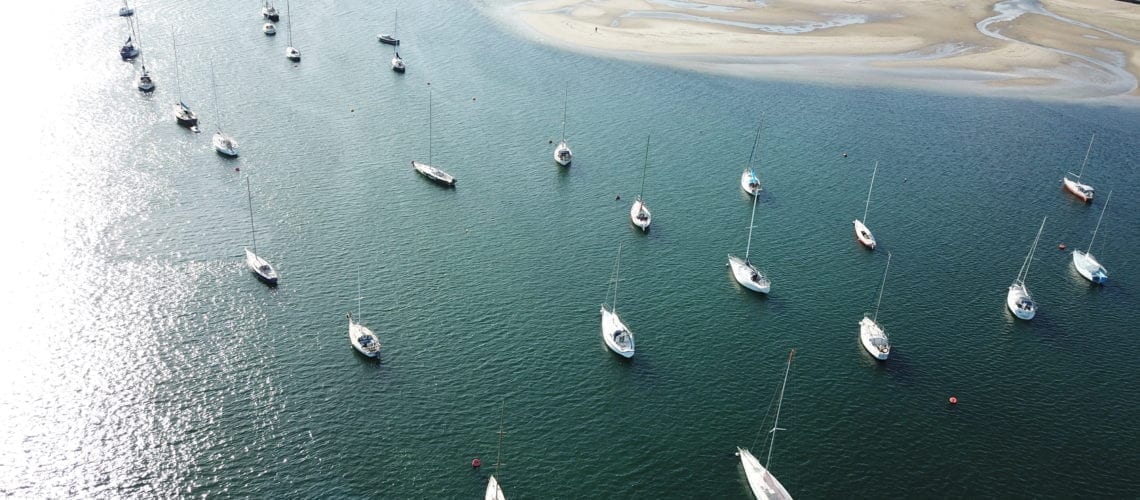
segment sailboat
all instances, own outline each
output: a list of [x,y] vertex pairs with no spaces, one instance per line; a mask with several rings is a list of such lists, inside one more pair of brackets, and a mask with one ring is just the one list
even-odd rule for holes
[[631,207],[630,212],[630,218],[633,224],[646,232],[651,224],[651,212],[645,204],[643,198],[645,180],[648,163],[649,141],[649,136],[647,136],[647,141],[644,164],[643,165],[643,175],[640,193]]
[[146,67],[145,58],[141,53],[141,37],[138,36],[141,30],[136,19],[133,33],[139,44],[140,50],[139,48],[142,73],[136,80],[136,85],[139,90],[145,93],[153,92],[155,88],[155,84]]
[[730,254],[728,256],[728,266],[731,267],[733,275],[737,282],[746,288],[761,293],[769,293],[771,285],[770,280],[766,277],[750,262],[749,257],[752,234],[754,226],[756,206],[758,200],[758,196],[753,196],[753,205],[745,256],[741,259]]
[[390,65],[393,71],[401,74],[406,72],[406,64],[402,57],[399,55],[398,51],[394,51],[394,55],[390,62]]
[[[346,314],[349,323],[348,330],[348,337],[352,346],[359,352],[364,355],[370,357],[378,357],[381,349],[381,344],[377,336],[368,328],[361,323],[360,320],[354,320],[350,312]],[[358,318],[362,318],[360,303],[361,299],[359,275],[358,276]]]
[[853,221],[855,234],[856,239],[867,248],[873,250],[876,246],[876,241],[873,235],[865,224],[869,210],[869,203],[875,177],[877,173],[878,162],[876,161],[865,205],[865,212],[862,220],[858,219]]
[[502,465],[501,460],[501,451],[502,439],[504,434],[503,429],[503,420],[505,413],[505,404],[504,402],[501,412],[499,439],[496,457],[495,469],[488,481],[487,487],[485,491],[485,500],[506,500],[505,496],[500,484],[495,476],[498,472],[499,465]]
[[753,159],[760,135],[760,125],[758,125],[755,139],[753,147],[749,157],[748,166],[742,173],[740,182],[743,190],[754,197],[758,195],[761,190],[761,185],[754,168],[753,163]]
[[291,12],[290,5],[287,1],[287,46],[285,53],[287,59],[294,62],[299,62],[301,59],[301,54],[299,50],[294,47],[291,35]]
[[562,133],[560,141],[554,150],[554,158],[557,163],[562,166],[569,166],[571,163],[573,155],[565,139],[566,107],[566,94],[564,91],[564,107],[562,117]]
[[393,28],[393,34],[378,34],[377,37],[378,41],[382,43],[396,46],[400,45],[400,40],[395,37],[396,29],[398,21],[398,9],[395,13]]
[[279,22],[279,14],[276,8],[267,0],[263,4],[261,11],[262,17],[272,22]]
[[1009,287],[1007,295],[1007,306],[1016,317],[1025,320],[1031,320],[1035,315],[1038,306],[1033,300],[1025,283],[1031,263],[1047,218],[1044,217],[1034,241],[1015,280]]
[[634,335],[619,317],[616,308],[616,303],[619,279],[621,244],[619,244],[618,254],[615,265],[612,279],[614,292],[614,297],[609,310],[603,302],[600,309],[601,317],[601,335],[607,347],[615,353],[625,358],[630,358],[634,355],[635,349]]
[[1112,192],[1110,192],[1098,220],[1098,221],[1087,251],[1074,250],[1073,255],[1073,265],[1080,274],[1094,284],[1105,284],[1108,280],[1107,272],[1104,268],[1091,253],[1091,250],[1102,219],[1110,201]]
[[134,40],[134,27],[129,16],[126,20],[130,34],[120,49],[120,53],[121,59],[125,61],[132,60],[138,57],[140,53],[139,49],[135,47],[132,41]]
[[451,175],[438,168],[431,165],[431,143],[432,139],[431,116],[431,92],[429,88],[429,109],[428,118],[429,126],[428,163],[424,163],[414,160],[411,162],[414,170],[430,180],[449,187],[453,187],[457,180]]
[[253,248],[252,252],[249,248],[245,249],[246,264],[252,272],[256,274],[259,279],[268,285],[275,286],[278,284],[278,274],[271,264],[266,260],[256,254],[256,233],[254,224],[252,198],[250,187],[249,179],[247,176],[247,195],[249,200],[251,227],[251,233]]
[[175,79],[176,81],[176,89],[179,97],[179,101],[173,105],[173,112],[178,124],[191,130],[196,133],[201,132],[197,126],[198,120],[197,116],[184,102],[181,96],[178,61],[178,57],[176,39],[174,39],[174,57],[176,65]]
[[233,138],[222,131],[221,117],[220,110],[218,106],[216,84],[213,68],[211,65],[211,79],[214,97],[215,113],[217,117],[217,129],[212,138],[212,142],[213,146],[218,153],[227,157],[233,158],[239,155],[237,142]]
[[[739,456],[752,492],[758,500],[764,500],[791,499],[791,496],[777,478],[746,449],[738,447],[737,455]],[[791,363],[795,353],[794,348],[789,354],[785,375],[782,384],[773,426],[769,432],[772,436],[770,443],[766,461],[769,467],[771,464],[771,457],[776,431],[787,430],[778,427],[778,420],[781,408]]]
[[877,316],[883,293],[885,286],[885,282],[891,258],[890,252],[888,252],[888,259],[886,267],[884,271],[880,292],[873,317],[865,314],[863,318],[860,322],[860,337],[863,347],[876,359],[882,361],[887,360],[889,356],[891,347],[889,339],[885,331],[877,321]]
[[1093,199],[1095,195],[1095,191],[1092,186],[1080,182],[1085,167],[1095,138],[1095,134],[1093,134],[1080,170],[1073,179],[1068,178],[1073,173],[1069,172],[1062,180],[1063,187],[1086,203],[1090,203]]

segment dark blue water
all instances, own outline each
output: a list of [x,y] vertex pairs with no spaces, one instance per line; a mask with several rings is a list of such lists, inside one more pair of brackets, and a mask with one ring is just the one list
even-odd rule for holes
[[[480,495],[492,467],[471,470],[471,458],[494,462],[500,408],[506,403],[500,481],[509,497],[729,498],[749,495],[734,447],[766,451],[762,433],[790,348],[797,348],[770,468],[797,497],[925,497],[1132,496],[1136,491],[1137,314],[1140,111],[1130,108],[733,79],[569,54],[520,39],[469,4],[301,2],[291,6],[299,65],[284,60],[284,18],[277,38],[263,37],[257,5],[173,1],[138,4],[144,54],[160,88],[150,97],[133,90],[137,66],[116,59],[126,28],[111,4],[53,7],[43,52],[16,61],[46,83],[19,81],[6,98],[9,182],[4,183],[6,349],[2,349],[0,491],[17,496],[222,496],[471,497]],[[756,296],[733,283],[724,256],[744,249],[751,204],[737,182],[760,122],[759,174],[764,183],[751,255],[774,281],[770,297]],[[637,356],[623,363],[598,338],[599,314],[619,242],[624,244],[619,311],[637,336]],[[1042,308],[1033,322],[1014,321],[1003,304],[1042,216],[1050,217],[1027,283]],[[858,320],[873,309],[888,250],[893,256],[879,317],[895,344],[890,361],[874,363],[858,343]],[[1057,245],[1085,249],[1109,189],[1115,191],[1093,250],[1112,276],[1107,287],[1089,287]],[[250,243],[245,177],[252,180],[258,251],[279,266],[281,287],[267,290],[242,267],[242,248]],[[344,313],[356,307],[358,276],[362,284],[361,315],[386,346],[378,363],[357,355],[346,341]],[[203,134],[194,135],[174,125],[172,30],[178,33],[182,97],[201,113]],[[427,159],[428,82],[432,90],[432,161],[460,179],[454,191],[431,185],[411,171],[410,161]],[[1085,175],[1101,196],[1090,206],[1059,189],[1064,171],[1078,168],[1091,134],[1098,134]],[[645,235],[628,222],[648,134],[652,136],[645,197],[655,216]],[[214,66],[222,124],[242,145],[242,157],[228,161],[212,152],[208,139],[217,122],[209,73]],[[867,253],[852,237],[875,160],[880,162],[868,220],[881,248]],[[377,44],[398,5],[405,76],[388,70],[391,48]],[[552,163],[567,91],[567,138],[576,154],[569,170]]]

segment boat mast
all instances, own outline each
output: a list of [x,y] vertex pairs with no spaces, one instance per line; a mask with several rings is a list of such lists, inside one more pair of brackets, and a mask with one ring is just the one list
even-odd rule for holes
[[869,189],[865,205],[865,213],[862,222],[865,224],[867,220],[867,216],[869,211],[869,203],[874,181],[877,171],[878,161],[876,161],[871,182]]
[[502,405],[500,423],[500,428],[498,434],[499,435],[496,459],[495,468],[493,475],[497,475],[498,469],[501,464],[501,448],[503,436],[505,434],[503,430],[503,421],[505,413],[505,401]]
[[[755,138],[754,143],[748,162],[748,166],[751,172],[753,169],[753,159],[758,143],[760,135],[761,128],[761,124],[758,124]],[[754,170],[753,173],[754,176]]]
[[562,129],[561,140],[564,144],[565,140],[565,131],[567,98],[568,90],[564,88],[564,107],[562,117]]
[[769,433],[772,434],[772,438],[770,442],[769,451],[765,463],[765,472],[771,475],[770,468],[771,456],[774,445],[774,440],[776,431],[785,430],[778,427],[778,419],[786,386],[788,375],[790,371],[790,365],[793,359],[795,353],[795,349],[792,349],[789,354],[785,375],[781,389],[777,408],[777,412],[775,416],[773,426]]
[[176,67],[175,75],[176,85],[176,93],[179,101],[179,105],[184,106],[181,96],[180,86],[179,69],[178,55],[177,50],[176,37],[172,29],[172,40],[174,56]]
[[287,38],[288,36],[287,45],[289,47],[293,47],[291,35],[291,13],[290,4],[287,0]]
[[211,70],[211,81],[213,93],[213,98],[215,110],[215,114],[217,118],[217,130],[220,134],[222,131],[221,117],[218,104],[217,95],[216,82],[213,63],[211,62],[210,68]]
[[361,301],[360,274],[358,270],[357,285],[358,283],[358,298],[357,296],[358,304],[358,312],[357,321],[358,323],[362,321],[361,312]]
[[398,9],[396,9],[395,12],[394,17],[393,34],[393,38],[396,38],[397,34],[398,18]]
[[1086,155],[1082,163],[1081,168],[1079,172],[1076,177],[1076,181],[1079,182],[1088,159],[1091,152],[1091,148],[1095,139],[1095,132],[1090,139],[1090,143],[1086,152]]
[[613,280],[614,282],[614,296],[611,308],[611,313],[616,314],[616,302],[618,290],[618,285],[620,281],[619,277],[620,271],[620,258],[623,244],[619,243],[619,249],[617,259],[615,264]]
[[885,287],[885,282],[889,268],[891,258],[891,254],[892,253],[888,252],[888,261],[885,268],[880,289],[880,293],[878,299],[875,310],[875,314],[873,318],[877,323],[877,315]]
[[1100,215],[1091,240],[1086,254],[1091,253],[1091,249],[1095,240],[1096,235],[1100,224],[1106,210],[1109,202],[1111,198],[1112,191],[1110,191],[1107,199]]
[[429,123],[429,144],[428,165],[431,166],[432,164],[431,156],[432,128],[432,123],[431,100],[431,89],[429,86],[429,111],[428,115]]
[[1044,217],[1041,225],[1029,252],[1018,275],[1017,282],[1023,285],[1025,280],[1027,277],[1029,268],[1031,264],[1033,255],[1035,254],[1035,250],[1038,244],[1045,223],[1048,216]]
[[646,174],[648,163],[648,155],[649,149],[650,137],[651,136],[647,135],[647,141],[645,153],[645,157],[643,167],[643,176],[640,190],[638,198],[639,201],[643,198],[644,186]]
[[758,196],[753,196],[753,202],[752,213],[749,227],[748,242],[746,247],[745,260],[746,264],[748,261],[752,234],[754,226],[755,214],[757,204]]
[[251,233],[253,244],[254,254],[256,254],[256,239],[254,223],[253,214],[253,209],[252,200],[249,177],[247,175],[247,195],[249,202],[250,211]]

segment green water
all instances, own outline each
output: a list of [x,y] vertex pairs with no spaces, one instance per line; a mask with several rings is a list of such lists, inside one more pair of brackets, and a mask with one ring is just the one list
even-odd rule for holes
[[[468,498],[481,495],[495,458],[500,405],[506,405],[500,481],[509,498],[741,498],[750,495],[734,447],[750,447],[763,459],[765,419],[791,348],[797,348],[770,467],[795,497],[1115,497],[1136,495],[1137,312],[1140,113],[1135,109],[731,79],[601,59],[550,49],[517,37],[466,3],[297,2],[291,6],[299,65],[284,60],[284,18],[277,38],[264,37],[256,5],[170,1],[138,4],[145,56],[159,87],[151,97],[132,89],[136,66],[115,56],[127,30],[111,5],[45,6],[43,51],[12,66],[41,78],[19,81],[5,98],[8,180],[1,189],[6,237],[4,382],[0,395],[0,492],[19,497],[143,497],[162,496]],[[738,185],[758,121],[764,125],[757,158],[763,183],[751,257],[773,280],[771,296],[758,296],[734,284],[725,255],[744,252],[751,202]],[[619,243],[624,244],[619,311],[637,337],[637,355],[627,363],[606,350],[599,336],[599,313]],[[1004,298],[1044,215],[1050,216],[1027,284],[1042,308],[1033,322],[1014,321]],[[858,320],[872,310],[888,250],[893,256],[879,317],[895,344],[890,361],[875,363],[858,343]],[[1057,245],[1085,248],[1108,191],[1115,191],[1093,250],[1112,277],[1107,287],[1089,287]],[[278,266],[282,285],[268,290],[242,266],[242,248],[250,243],[245,177],[251,178],[259,252]],[[356,354],[347,343],[344,313],[356,307],[358,276],[362,284],[362,317],[385,344],[379,363]],[[1090,134],[1098,134],[1085,174],[1101,197],[1089,207],[1061,191],[1060,177],[1081,163]],[[214,65],[225,129],[241,143],[242,157],[230,161],[213,153],[208,139],[216,124],[208,72]],[[177,30],[183,99],[201,114],[202,135],[174,125],[172,26]],[[415,175],[409,161],[427,159],[428,82],[432,89],[432,162],[459,178],[456,190],[442,189]],[[655,219],[648,235],[629,224],[628,209],[640,185],[644,140],[653,136],[644,195]],[[854,242],[851,221],[861,216],[873,162],[880,161],[868,222],[881,246],[872,254]],[[405,76],[388,70],[391,48],[376,43],[398,5]],[[553,164],[565,89],[568,93],[567,138],[576,155],[568,170]],[[9,29],[34,17],[15,15]]]

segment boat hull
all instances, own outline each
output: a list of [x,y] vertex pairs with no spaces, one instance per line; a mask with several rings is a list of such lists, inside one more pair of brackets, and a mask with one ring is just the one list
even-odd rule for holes
[[263,27],[263,33],[268,36],[275,36],[277,32],[275,26],[271,23],[266,23]]
[[492,475],[489,480],[485,492],[484,500],[506,500],[502,489],[496,478]]
[[766,277],[749,262],[729,254],[728,259],[728,264],[732,271],[734,278],[739,284],[748,289],[760,293],[765,294],[769,293],[771,285],[770,280]]
[[865,225],[862,221],[857,219],[853,221],[855,238],[861,244],[868,249],[873,250],[876,248],[877,243],[871,231]]
[[1073,253],[1072,262],[1074,267],[1081,276],[1093,283],[1102,285],[1108,282],[1108,277],[1107,272],[1091,253],[1075,250]]
[[1007,307],[1015,317],[1024,320],[1031,320],[1035,315],[1037,309],[1037,305],[1033,300],[1024,284],[1014,283],[1009,287],[1007,295]]
[[149,93],[155,90],[155,85],[152,78],[146,75],[138,77],[140,78],[137,81],[137,87],[140,91]]
[[740,183],[742,190],[752,196],[757,196],[762,189],[758,179],[755,176],[751,169],[747,169],[742,172]]
[[565,141],[561,141],[555,149],[554,152],[554,158],[555,162],[562,166],[569,166],[572,161],[572,152]]
[[635,345],[633,333],[622,322],[616,313],[611,312],[603,305],[600,310],[601,314],[601,335],[607,347],[613,352],[625,358],[632,358],[635,351]]
[[392,36],[385,34],[380,34],[376,36],[380,43],[396,46],[400,46],[400,41]]
[[406,72],[406,65],[402,59],[394,57],[391,61],[390,65],[392,70],[396,72],[401,74]]
[[354,349],[365,356],[374,358],[379,356],[381,345],[377,336],[369,329],[363,325],[352,320],[350,314],[348,317],[349,324],[348,335],[350,342]]
[[1062,181],[1064,189],[1083,201],[1090,204],[1095,196],[1095,191],[1092,186],[1064,177]]
[[278,22],[280,18],[279,13],[275,8],[263,8],[262,11],[263,18],[264,18],[272,22]]
[[299,50],[291,46],[286,48],[285,55],[288,60],[295,62],[299,62],[301,59],[301,54]]
[[174,104],[173,109],[173,114],[176,119],[176,121],[179,125],[190,129],[195,132],[198,132],[197,126],[198,122],[198,118],[194,112],[184,108],[178,104]]
[[630,214],[630,219],[633,224],[644,231],[648,231],[652,219],[651,212],[641,199],[639,197],[631,207]]
[[132,46],[125,46],[120,49],[120,55],[123,60],[129,60],[137,58],[139,54],[139,50]]
[[271,286],[276,286],[278,283],[278,274],[271,264],[266,260],[258,256],[248,249],[245,249],[247,267],[263,282]]
[[737,453],[741,460],[751,491],[758,500],[791,500],[791,496],[782,485],[748,450],[738,447]]
[[230,137],[219,132],[214,134],[212,141],[213,146],[218,154],[232,158],[239,156],[238,147],[237,142]]
[[428,179],[439,184],[450,187],[454,187],[457,179],[438,168],[414,160],[411,162],[415,171],[419,173]]
[[865,316],[860,323],[860,337],[861,343],[867,352],[873,356],[877,360],[884,361],[888,359],[891,347],[885,332],[879,324],[869,317]]

